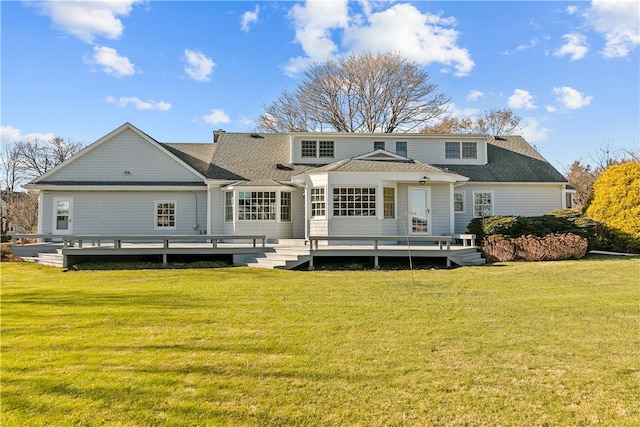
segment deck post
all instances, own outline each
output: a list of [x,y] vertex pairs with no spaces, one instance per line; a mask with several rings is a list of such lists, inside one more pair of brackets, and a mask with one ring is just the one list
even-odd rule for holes
[[309,265],[308,270],[310,271],[314,271],[315,269],[313,259],[314,261],[314,258],[312,254],[309,261]]
[[379,256],[376,254],[374,257],[374,269],[378,270],[380,269],[379,260]]
[[168,264],[168,259],[167,254],[165,251],[162,255],[162,264],[163,266],[167,266]]

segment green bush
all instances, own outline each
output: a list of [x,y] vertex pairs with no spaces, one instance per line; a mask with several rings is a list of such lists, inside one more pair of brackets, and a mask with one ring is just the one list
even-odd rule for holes
[[590,249],[596,248],[603,232],[603,227],[596,221],[590,219],[579,213],[572,210],[557,210],[545,215],[532,217],[518,216],[495,216],[472,219],[467,228],[469,232],[477,235],[478,241],[482,241],[483,237],[497,235],[513,238],[530,235],[539,237],[543,237],[550,234],[575,234],[588,240]]

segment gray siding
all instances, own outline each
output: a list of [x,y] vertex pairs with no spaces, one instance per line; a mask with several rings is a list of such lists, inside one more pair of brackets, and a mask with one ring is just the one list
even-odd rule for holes
[[[43,197],[41,233],[53,233],[53,198],[63,198],[67,197],[73,200],[72,217],[72,234],[133,234],[138,235],[161,234],[200,234],[206,232],[206,192],[135,192],[46,192]],[[156,202],[161,200],[176,201],[176,230],[155,229],[156,213]],[[198,230],[193,230],[196,223],[200,225]]]
[[563,208],[563,192],[564,184],[553,185],[549,184],[468,184],[456,188],[456,191],[465,191],[465,213],[455,213],[455,226],[457,234],[467,232],[467,226],[473,217],[473,191],[488,192],[493,191],[493,201],[494,215],[536,216],[543,215],[555,210]]
[[47,181],[148,182],[157,181],[168,182],[194,182],[202,179],[190,171],[174,159],[161,147],[143,138],[132,130],[126,129],[110,139],[97,145],[88,152],[67,164],[48,178]]

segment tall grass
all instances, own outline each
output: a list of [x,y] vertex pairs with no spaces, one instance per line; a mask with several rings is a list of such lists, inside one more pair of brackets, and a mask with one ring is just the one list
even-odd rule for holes
[[407,272],[291,272],[242,268],[191,270],[71,272],[19,263],[2,264],[2,426],[64,425],[381,425],[640,425],[640,303],[640,259],[592,259],[581,261],[497,264],[492,266],[426,271]]

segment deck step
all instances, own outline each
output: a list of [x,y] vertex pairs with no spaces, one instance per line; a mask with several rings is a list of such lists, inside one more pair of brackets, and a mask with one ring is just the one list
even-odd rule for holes
[[474,249],[455,255],[449,256],[449,260],[460,266],[475,266],[482,265],[486,264],[486,259],[482,258],[481,253]]
[[64,261],[63,263],[64,258],[62,254],[58,252],[54,253],[38,253],[38,257],[31,257],[31,262],[35,262],[41,265],[62,268],[64,265]]

